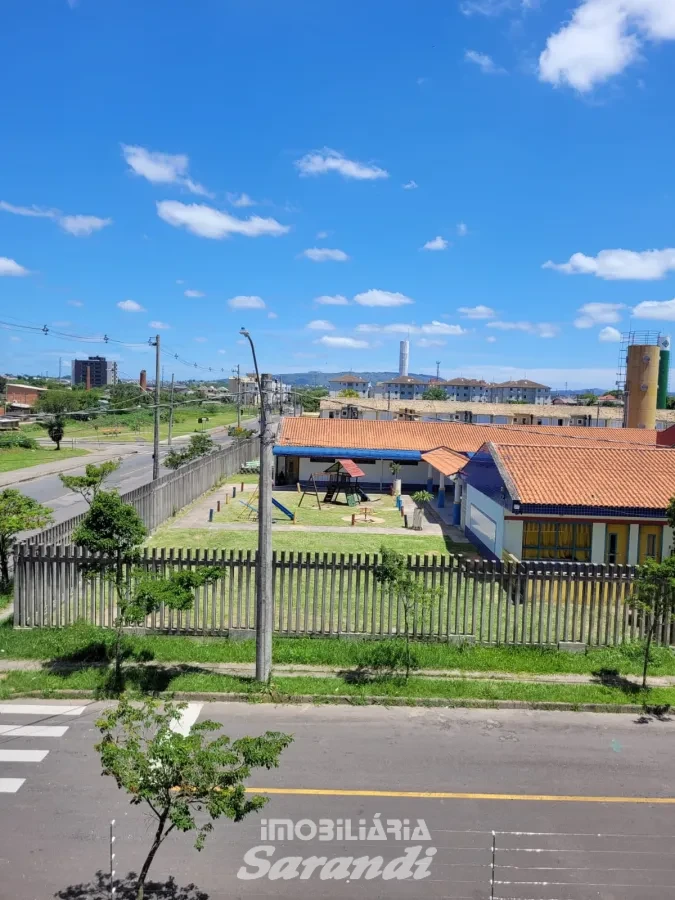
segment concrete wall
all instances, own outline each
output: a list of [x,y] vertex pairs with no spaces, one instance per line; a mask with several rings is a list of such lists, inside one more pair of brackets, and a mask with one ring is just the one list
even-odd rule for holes
[[596,564],[603,564],[605,560],[606,538],[606,524],[602,522],[597,523],[593,523],[592,530],[591,559],[591,563]]
[[666,525],[663,528],[662,558],[672,555],[673,551],[674,536],[672,527]]
[[523,526],[523,521],[518,519],[504,519],[503,547],[503,552],[511,554],[520,560],[522,556]]
[[[387,488],[393,483],[394,479],[389,467],[389,460],[355,460],[356,464],[363,470],[364,474],[363,482],[381,484]],[[396,477],[401,479],[402,483],[422,487],[426,486],[427,478],[427,464],[421,460],[417,465],[402,464],[400,472]],[[300,458],[299,475],[301,482],[308,481],[312,474],[323,472],[331,465],[329,460],[311,462],[309,458]],[[437,475],[434,484],[439,484]]]

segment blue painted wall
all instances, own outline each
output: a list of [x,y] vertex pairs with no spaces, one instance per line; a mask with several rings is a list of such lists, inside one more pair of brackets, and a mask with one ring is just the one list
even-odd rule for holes
[[506,509],[511,509],[512,503],[504,482],[490,454],[478,452],[472,457],[464,468],[462,474],[464,481]]

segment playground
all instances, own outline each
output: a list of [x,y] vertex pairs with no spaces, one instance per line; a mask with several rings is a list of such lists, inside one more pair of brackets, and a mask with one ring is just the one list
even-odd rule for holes
[[[389,495],[380,495],[355,504],[349,504],[344,495],[335,498],[329,502],[324,502],[325,493],[320,492],[318,501],[314,493],[306,492],[304,496],[294,488],[274,489],[273,496],[273,524],[314,526],[319,525],[339,527],[350,526],[354,515],[355,527],[366,528],[375,525],[388,528],[404,528],[405,523],[393,497]],[[258,493],[256,484],[244,484],[244,491],[238,486],[230,484],[211,495],[209,509],[214,508],[213,523],[243,524],[257,522]],[[233,487],[237,489],[233,497]]]

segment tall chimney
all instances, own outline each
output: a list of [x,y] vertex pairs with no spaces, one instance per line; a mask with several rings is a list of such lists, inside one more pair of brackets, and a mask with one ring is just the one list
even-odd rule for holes
[[409,358],[409,340],[402,340],[400,343],[399,368],[399,376],[408,376]]
[[145,369],[142,369],[140,373],[140,387],[142,391],[147,391],[147,373]]
[[86,367],[85,384],[86,390],[89,391],[91,390],[91,368],[88,364]]

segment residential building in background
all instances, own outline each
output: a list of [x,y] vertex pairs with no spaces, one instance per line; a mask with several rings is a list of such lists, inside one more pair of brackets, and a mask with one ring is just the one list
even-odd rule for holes
[[451,380],[437,382],[436,386],[440,387],[446,391],[448,400],[457,401],[464,401],[473,403],[480,402],[489,402],[490,398],[490,385],[483,380],[478,380],[459,377]]
[[520,402],[539,404],[547,403],[550,398],[551,387],[526,379],[521,379],[500,383],[490,384],[490,402],[497,403]]
[[336,398],[343,390],[355,390],[360,397],[368,397],[369,393],[369,383],[364,379],[351,373],[346,373],[329,380],[329,395]]
[[249,373],[238,377],[234,376],[228,379],[228,383],[229,391],[232,396],[233,402],[238,403],[242,406],[254,406],[259,404],[259,393],[255,373]]
[[394,400],[411,400],[420,399],[424,393],[429,387],[428,381],[419,379],[408,375],[399,375],[398,377],[376,384],[374,391],[375,397]]
[[18,415],[27,414],[36,403],[42,394],[46,393],[46,388],[29,385],[9,383],[6,386],[6,412],[10,415]]
[[[115,363],[101,356],[91,356],[84,360],[76,359],[72,361],[71,378],[72,385],[88,385],[93,388],[106,386],[115,384],[116,367]],[[89,371],[89,380],[86,378]]]

